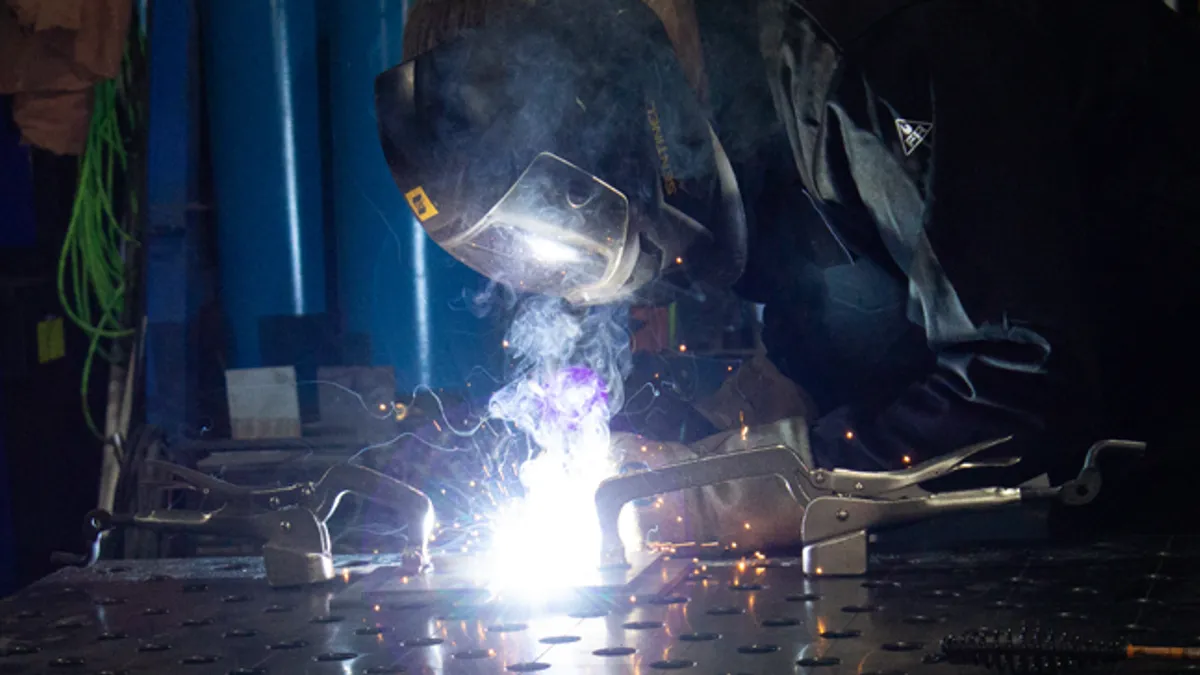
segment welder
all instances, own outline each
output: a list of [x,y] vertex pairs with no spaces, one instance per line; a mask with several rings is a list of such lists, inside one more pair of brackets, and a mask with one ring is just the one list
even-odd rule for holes
[[1200,286],[1200,130],[1195,129],[1200,57],[1195,28],[1152,0],[763,0],[754,3],[723,0],[429,0],[417,3],[406,26],[405,61],[377,79],[376,104],[383,151],[399,188],[434,241],[484,275],[522,291],[558,295],[580,305],[727,289],[764,306],[764,339],[771,362],[811,394],[820,412],[810,433],[817,464],[871,470],[893,469],[984,439],[1014,435],[1003,451],[1024,457],[1018,479],[1073,466],[1092,439],[1117,434],[1151,440],[1150,467],[1170,457],[1194,407],[1195,348],[1186,337]]

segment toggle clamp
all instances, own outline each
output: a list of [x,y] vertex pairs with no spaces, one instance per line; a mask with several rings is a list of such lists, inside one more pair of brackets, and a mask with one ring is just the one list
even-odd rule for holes
[[753,438],[735,434],[715,448],[717,454],[661,468],[625,474],[605,480],[597,489],[595,498],[603,540],[602,566],[624,564],[624,549],[616,525],[624,504],[656,495],[754,477],[776,476],[783,480],[791,497],[804,509],[798,535],[803,545],[803,568],[806,574],[855,576],[867,573],[869,536],[877,529],[904,524],[943,514],[987,510],[1020,503],[1058,501],[1072,506],[1092,502],[1101,488],[1101,476],[1097,466],[1100,456],[1112,452],[1143,452],[1145,443],[1122,440],[1103,440],[1090,447],[1078,476],[1056,487],[986,487],[945,492],[930,492],[921,485],[963,470],[1014,466],[1021,458],[973,461],[981,453],[1011,439],[1002,438],[975,444],[903,470],[877,472],[814,468],[805,431],[796,432],[795,419],[755,429]]
[[330,534],[326,523],[348,492],[395,510],[400,516],[399,524],[407,527],[409,542],[403,554],[403,567],[411,574],[429,567],[428,540],[435,520],[431,499],[412,486],[368,467],[343,463],[331,467],[319,480],[280,487],[256,487],[235,485],[183,466],[157,460],[146,460],[146,466],[183,482],[184,486],[199,492],[215,507],[204,510],[155,510],[133,514],[114,514],[101,510],[91,511],[85,519],[84,538],[87,551],[84,555],[55,554],[56,562],[88,567],[98,558],[101,535],[116,526],[135,527],[156,531],[222,535],[254,539],[262,543],[267,582],[273,586],[298,586],[331,580],[334,574]]

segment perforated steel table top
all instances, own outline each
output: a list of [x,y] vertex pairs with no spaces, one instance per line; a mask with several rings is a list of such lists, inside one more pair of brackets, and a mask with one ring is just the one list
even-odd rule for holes
[[[547,613],[463,595],[391,592],[394,569],[359,560],[340,559],[341,576],[332,583],[312,588],[276,590],[267,586],[255,559],[210,559],[103,562],[90,569],[65,569],[0,602],[0,673],[193,673],[197,675],[273,673],[502,673],[507,672],[648,673],[672,670],[701,673],[974,673],[983,669],[938,662],[938,643],[945,635],[984,626],[1001,629],[1033,625],[1089,636],[1131,639],[1140,643],[1197,645],[1200,633],[1200,540],[1157,538],[1098,544],[1084,549],[1029,549],[877,558],[874,575],[864,579],[805,578],[793,560],[708,562],[671,559],[631,597],[591,596]],[[1126,662],[1098,672],[1194,672],[1185,666]]]

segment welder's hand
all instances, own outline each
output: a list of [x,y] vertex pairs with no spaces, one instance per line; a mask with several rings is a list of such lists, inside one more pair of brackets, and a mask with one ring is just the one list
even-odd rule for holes
[[[733,481],[717,485],[658,496],[637,506],[639,522],[647,542],[674,543],[703,543],[712,541],[750,553],[764,547],[792,544],[798,541],[803,510],[788,492],[782,481],[774,476]],[[614,434],[612,441],[617,457],[623,457],[625,470],[651,469],[712,455],[723,442],[741,431],[730,431],[710,437],[690,446],[677,443],[651,441],[632,434]]]

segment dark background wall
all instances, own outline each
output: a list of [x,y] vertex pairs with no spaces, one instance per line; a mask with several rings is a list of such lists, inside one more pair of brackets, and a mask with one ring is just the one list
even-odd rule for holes
[[[99,469],[99,443],[86,428],[81,414],[80,379],[87,340],[64,318],[64,356],[39,364],[37,344],[37,324],[62,316],[55,284],[58,255],[71,213],[78,160],[20,147],[11,122],[9,98],[0,96],[0,243],[0,594],[51,572],[50,553],[58,549],[79,550],[82,515],[95,506]],[[107,375],[102,366],[93,374],[91,398],[93,414],[102,420],[101,395]]]

